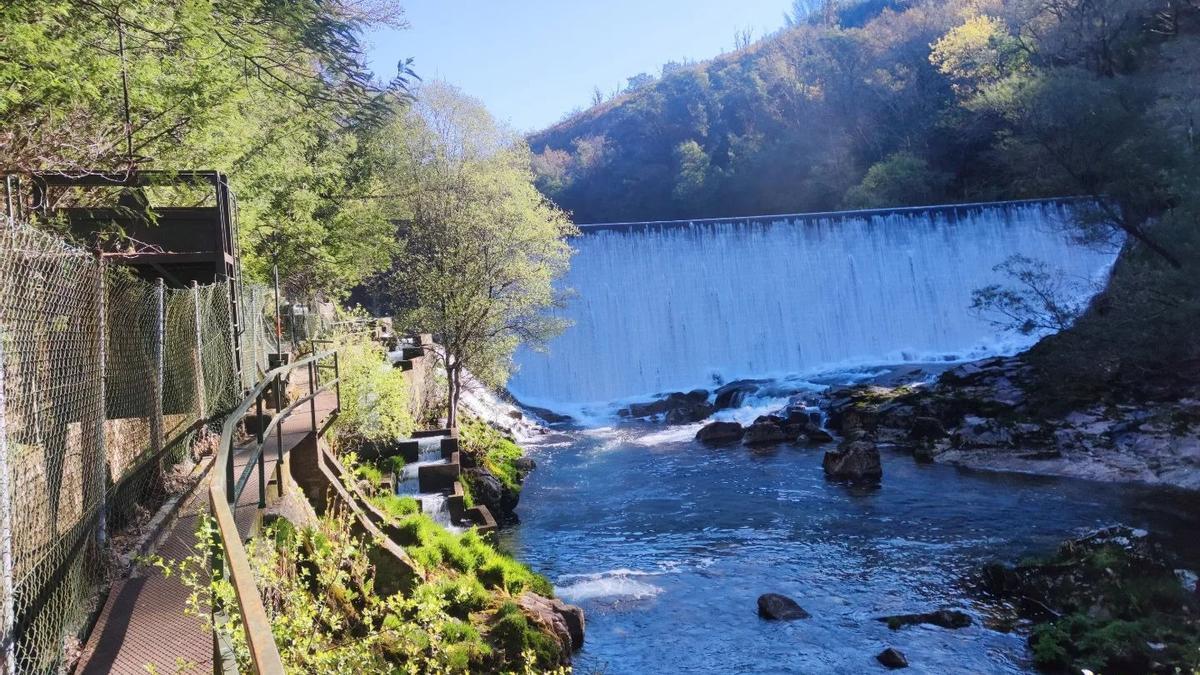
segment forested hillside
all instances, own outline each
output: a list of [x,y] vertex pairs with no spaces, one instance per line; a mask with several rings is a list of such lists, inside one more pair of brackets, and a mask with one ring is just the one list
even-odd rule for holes
[[694,65],[669,64],[660,78],[632,77],[631,89],[530,137],[540,189],[582,222],[683,218],[1075,194],[1138,193],[1137,207],[1152,215],[1170,206],[1169,173],[1183,147],[1191,151],[1200,84],[1196,2],[1185,0],[872,0],[857,3],[828,1],[812,6],[785,29],[733,53]]

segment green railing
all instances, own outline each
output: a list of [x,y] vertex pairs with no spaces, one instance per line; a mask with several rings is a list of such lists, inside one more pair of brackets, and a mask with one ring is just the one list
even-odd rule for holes
[[[209,489],[211,510],[216,524],[217,539],[212,556],[213,580],[228,579],[234,591],[254,671],[261,674],[283,675],[284,670],[279,652],[272,635],[271,626],[254,580],[233,511],[256,467],[258,471],[258,509],[267,505],[265,457],[267,440],[274,430],[277,445],[276,482],[282,489],[284,449],[281,423],[306,402],[309,406],[311,433],[318,436],[324,429],[318,428],[316,397],[323,392],[335,390],[337,402],[330,420],[340,411],[340,373],[337,350],[329,350],[276,368],[267,373],[225,420]],[[234,439],[236,427],[253,406],[258,414],[254,442],[246,455],[248,460],[240,475],[235,475]],[[282,389],[284,377],[302,366],[308,370],[308,393],[282,408]],[[223,672],[219,629],[222,623],[216,620],[218,614],[234,609],[214,606],[214,672]],[[276,413],[268,424],[262,425],[265,391],[271,385]],[[321,368],[332,368],[332,378],[325,381],[321,378]]]

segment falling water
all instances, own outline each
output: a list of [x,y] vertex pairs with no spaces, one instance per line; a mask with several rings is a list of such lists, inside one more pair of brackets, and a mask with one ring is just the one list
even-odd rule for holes
[[576,291],[564,313],[574,324],[550,344],[548,353],[521,352],[510,389],[525,402],[543,405],[598,402],[701,386],[737,378],[802,374],[854,364],[965,358],[1020,349],[1035,339],[1006,335],[968,310],[973,289],[1006,280],[992,268],[1015,253],[1046,262],[1082,287],[1095,286],[1107,272],[1115,255],[1072,244],[1065,230],[1073,211],[1069,201],[1005,203],[723,220],[586,226],[573,244],[578,251],[563,285]]

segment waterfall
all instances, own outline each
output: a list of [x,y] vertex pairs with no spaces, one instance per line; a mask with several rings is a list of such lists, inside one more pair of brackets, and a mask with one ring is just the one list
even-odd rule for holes
[[453,525],[449,508],[448,500],[446,495],[437,491],[436,493],[422,493],[417,496],[421,503],[423,513],[427,514],[430,518],[447,529],[456,532],[461,531],[461,529]]
[[546,406],[593,403],[697,387],[738,378],[812,373],[849,365],[963,358],[1020,350],[1037,338],[1002,334],[985,320],[968,311],[972,289],[1008,280],[991,269],[1015,253],[1046,262],[1070,278],[1094,287],[1105,278],[1115,254],[1073,245],[1066,232],[1072,213],[1071,201],[1019,202],[738,219],[583,226],[583,235],[572,240],[577,252],[562,285],[575,291],[563,313],[574,324],[549,344],[546,354],[520,350],[510,389],[523,402]]

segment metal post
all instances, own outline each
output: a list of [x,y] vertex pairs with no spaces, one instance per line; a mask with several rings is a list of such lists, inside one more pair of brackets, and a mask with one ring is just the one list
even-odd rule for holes
[[224,281],[228,286],[224,295],[226,303],[231,355],[235,371],[238,375],[238,385],[244,395],[248,388],[254,386],[254,383],[247,384],[241,356],[242,344],[242,332],[239,325],[239,312],[233,298],[235,283],[231,278]]
[[336,408],[339,413],[341,408],[340,383],[339,351],[334,351],[333,355],[334,361],[335,393],[336,391]]
[[195,355],[194,360],[196,397],[198,408],[198,416],[200,420],[205,420],[207,413],[206,388],[204,380],[203,361],[203,343],[199,286],[193,279],[191,286],[193,301],[195,332]]
[[2,619],[2,643],[7,675],[15,675],[15,645],[14,641],[15,611],[12,550],[12,504],[9,476],[6,416],[4,339],[0,338],[0,600],[3,604],[0,608],[0,619]]
[[[282,417],[276,425],[277,449],[277,463],[276,470],[278,483],[282,495],[282,482],[283,452],[282,433],[283,421]],[[277,374],[274,382],[275,404],[275,414],[279,416],[282,412],[282,378]]]
[[106,364],[107,322],[107,281],[103,258],[99,257],[97,266],[98,310],[97,361],[98,380],[97,385],[98,392],[97,409],[95,420],[95,440],[97,448],[94,480],[99,489],[98,507],[97,543],[102,547],[106,544],[107,512],[106,496],[107,492],[107,474],[106,467],[107,455],[105,447],[104,424],[107,412],[106,405]]
[[164,368],[165,298],[164,280],[160,277],[155,282],[155,315],[154,336],[152,349],[154,365],[154,373],[152,382],[150,419],[152,452],[156,458],[164,445],[163,416]]
[[314,359],[308,363],[309,385],[309,397],[311,426],[314,433],[317,431],[316,401],[315,393],[316,389],[315,379],[316,375],[316,360]]
[[261,392],[256,398],[257,425],[256,428],[256,449],[258,453],[259,469],[259,508],[264,508],[266,504],[265,495],[265,480],[264,463],[265,449],[263,446],[265,422],[263,415],[263,401]]
[[277,263],[273,263],[272,269],[274,293],[275,321],[276,353],[282,356],[282,341],[281,308],[278,268]]

